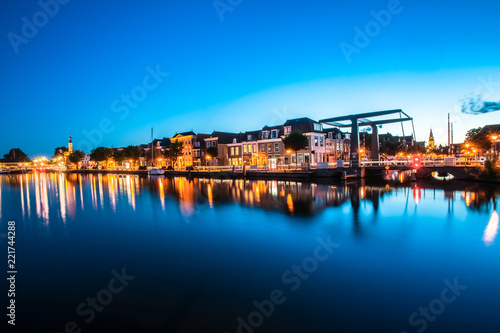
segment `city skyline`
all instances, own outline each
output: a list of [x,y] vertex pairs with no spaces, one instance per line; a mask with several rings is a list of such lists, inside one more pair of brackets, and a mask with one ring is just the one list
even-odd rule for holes
[[[64,145],[70,128],[77,148],[87,133],[104,125],[107,129],[99,146],[123,146],[148,142],[150,128],[155,127],[155,137],[169,137],[178,132],[193,130],[199,133],[209,133],[213,131],[242,132],[282,123],[290,118],[309,117],[316,120],[346,114],[400,108],[414,118],[417,141],[425,141],[432,127],[438,145],[447,143],[447,114],[451,112],[455,142],[462,142],[468,129],[500,122],[500,114],[467,115],[460,112],[461,99],[478,94],[488,101],[500,101],[500,69],[496,57],[500,49],[500,27],[495,24],[495,13],[499,5],[492,1],[478,1],[473,8],[456,2],[451,9],[448,4],[425,1],[360,1],[350,4],[320,1],[309,4],[279,1],[271,4],[262,1],[210,2],[199,4],[174,3],[124,4],[79,3],[48,0],[24,5],[9,0],[2,17],[2,32],[5,37],[0,49],[5,58],[2,67],[2,111],[4,123],[20,125],[6,127],[1,133],[0,148],[5,154],[10,148],[19,147],[31,156],[52,154],[54,147]],[[402,134],[396,125],[383,127],[379,133]]]

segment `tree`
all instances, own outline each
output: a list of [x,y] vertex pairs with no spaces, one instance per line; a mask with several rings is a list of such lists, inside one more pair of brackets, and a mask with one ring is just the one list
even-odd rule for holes
[[208,154],[211,158],[215,158],[218,157],[218,148],[216,147],[208,147],[207,150],[207,156]]
[[117,149],[113,151],[113,159],[117,162],[121,162],[125,160],[125,157],[123,153],[123,150],[121,149],[119,150]]
[[478,128],[474,128],[467,131],[466,135],[465,142],[468,142],[475,146],[479,149],[488,150],[491,148],[492,143],[489,137],[489,133],[483,128],[479,127]]
[[86,154],[83,151],[79,150],[74,150],[69,156],[69,160],[71,163],[78,164],[78,162],[84,158]]
[[31,161],[25,153],[19,148],[14,148],[9,150],[9,153],[4,155],[4,159],[14,162],[27,162]]
[[282,139],[283,141],[285,150],[290,150],[294,152],[296,157],[296,162],[298,162],[297,156],[298,152],[299,151],[304,149],[308,146],[309,142],[309,139],[299,131],[292,131],[289,135]]
[[105,161],[109,158],[113,156],[113,150],[110,148],[102,147],[98,147],[92,150],[90,155],[91,159],[98,162],[99,163],[103,161]]
[[165,151],[165,156],[170,158],[172,159],[172,163],[174,166],[179,156],[181,156],[183,152],[183,142],[179,141],[172,141],[170,145]]
[[142,151],[140,146],[137,146],[131,145],[126,147],[125,147],[122,152],[125,159],[138,160],[142,154]]
[[60,156],[63,156],[68,150],[68,148],[64,147],[57,147],[56,149],[55,147],[53,158]]

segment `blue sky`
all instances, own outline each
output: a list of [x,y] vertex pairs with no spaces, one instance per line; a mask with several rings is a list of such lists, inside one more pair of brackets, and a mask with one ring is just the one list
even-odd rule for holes
[[[429,129],[433,128],[439,143],[445,143],[446,114],[451,111],[455,127],[455,142],[462,141],[467,129],[500,122],[500,112],[475,116],[460,114],[460,102],[467,95],[481,93],[487,100],[500,101],[500,25],[498,19],[500,4],[496,1],[452,2],[424,0],[380,1],[302,1],[222,0],[218,2],[219,13],[211,1],[68,1],[55,10],[54,0],[42,1],[53,15],[39,14],[43,7],[37,1],[23,2],[7,0],[0,16],[2,39],[1,44],[1,110],[0,155],[17,146],[32,156],[50,155],[56,146],[66,145],[68,132],[71,128],[75,145],[88,151],[97,145],[121,146],[148,142],[152,126],[157,138],[192,129],[196,132],[255,130],[263,126],[282,123],[288,118],[306,116],[318,119],[351,113],[400,108],[414,117],[417,140],[427,140]],[[400,125],[385,126],[381,131],[401,134]],[[346,57],[340,45],[348,45],[357,50]],[[368,36],[357,39],[356,26]],[[28,26],[33,23],[38,32],[30,31]],[[377,24],[373,13],[384,19]]]

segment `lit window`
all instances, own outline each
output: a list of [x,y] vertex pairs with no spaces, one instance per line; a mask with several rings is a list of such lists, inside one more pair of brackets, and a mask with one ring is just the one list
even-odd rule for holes
[[234,148],[235,147],[231,147],[231,155],[235,155],[234,152],[235,154]]
[[291,126],[288,126],[284,127],[284,134],[290,134],[291,132]]
[[238,155],[240,154],[239,147],[236,147],[235,150],[235,154]]
[[264,153],[265,153],[265,144],[261,144],[261,152]]
[[272,145],[270,144],[268,144],[268,152],[272,152]]
[[279,144],[277,143],[274,144],[275,148],[275,152],[279,152]]
[[243,153],[247,153],[247,145],[244,144],[243,147]]

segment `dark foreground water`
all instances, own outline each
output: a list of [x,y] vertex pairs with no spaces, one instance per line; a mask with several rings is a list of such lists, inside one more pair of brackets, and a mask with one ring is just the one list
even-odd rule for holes
[[[110,175],[29,174],[0,176],[0,200],[1,242],[3,275],[7,273],[7,221],[16,221],[16,331],[25,332],[377,332],[500,332],[500,258],[496,204],[500,189],[480,184],[451,183],[445,186],[426,183],[411,184],[387,183],[318,184],[276,181],[189,180]],[[4,297],[2,319],[6,325],[8,300]],[[10,286],[3,284],[1,294],[6,295]]]

